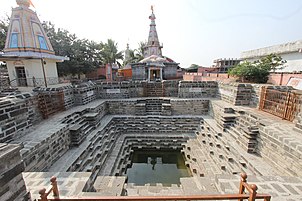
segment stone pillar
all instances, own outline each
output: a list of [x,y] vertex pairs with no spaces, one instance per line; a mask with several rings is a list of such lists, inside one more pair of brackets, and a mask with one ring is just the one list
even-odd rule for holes
[[163,80],[163,72],[161,67],[160,70],[160,80]]
[[148,70],[148,81],[150,81],[151,76],[150,78],[151,71],[149,67]]

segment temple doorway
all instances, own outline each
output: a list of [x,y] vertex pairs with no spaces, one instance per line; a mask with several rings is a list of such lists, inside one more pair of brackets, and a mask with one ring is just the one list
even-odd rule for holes
[[26,73],[24,67],[15,67],[16,71],[17,82],[18,86],[27,86],[27,84]]

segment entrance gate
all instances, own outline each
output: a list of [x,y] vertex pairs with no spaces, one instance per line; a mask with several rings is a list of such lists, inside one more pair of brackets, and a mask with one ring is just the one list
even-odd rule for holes
[[263,86],[261,90],[261,92],[259,108],[261,110],[282,118],[289,121],[293,121],[296,115],[299,110],[299,106],[300,106],[299,102],[301,102],[301,95],[296,93],[292,91],[282,91],[274,89],[270,89],[264,86]]

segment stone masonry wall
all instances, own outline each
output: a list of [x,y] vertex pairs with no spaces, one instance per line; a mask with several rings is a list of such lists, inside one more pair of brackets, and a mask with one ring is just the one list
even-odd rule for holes
[[3,97],[5,98],[0,98],[0,123],[1,127],[0,132],[0,142],[11,142],[15,135],[16,135],[24,133],[23,131],[27,129],[31,126],[31,121],[33,118],[33,113],[34,111],[29,109],[28,105],[28,100],[24,99],[16,98],[11,98]]
[[171,99],[171,102],[170,100],[171,105],[172,115],[204,115],[208,114],[209,102],[209,100],[193,99],[181,99],[183,100],[177,99]]
[[179,84],[178,93],[178,97],[181,98],[212,98],[216,97],[218,88],[217,82],[209,81],[206,82],[202,81],[195,82],[187,81],[180,81]]
[[50,127],[46,125],[42,126],[31,132],[29,136],[25,136],[20,138],[13,141],[13,143],[23,144],[24,148],[20,152],[25,165],[25,171],[42,171],[48,168],[66,152],[69,148],[70,141],[69,134],[69,130],[67,124],[59,124],[54,127]]
[[227,83],[219,82],[218,85],[218,97],[227,102],[236,105],[244,105],[246,106],[250,104],[252,90],[252,86],[250,84],[236,83]]
[[86,82],[88,83],[83,83],[74,87],[74,99],[75,105],[84,105],[97,99],[98,97],[97,88],[96,84],[91,82]]
[[114,114],[131,115],[135,115],[136,109],[136,105],[137,101],[134,99],[123,99],[121,100],[113,100],[107,101],[108,114]]
[[99,96],[102,99],[119,99],[124,98],[139,97],[143,97],[144,95],[145,82],[143,81],[138,81],[134,82],[106,82],[108,83],[103,82],[97,83]]
[[302,154],[302,144],[297,139],[300,134],[300,130],[296,129],[288,122],[267,114],[263,112],[259,112],[252,109],[247,108],[243,110],[242,107],[237,107],[220,100],[211,101],[209,108],[209,113],[215,120],[217,126],[227,132],[242,149],[248,153],[259,155],[266,161],[285,175],[294,176],[301,176],[302,174],[301,170],[302,166],[301,160]]
[[24,181],[22,175],[23,170],[24,172],[24,165],[22,161],[19,153],[21,146],[14,144],[0,143],[0,200],[2,201],[23,200],[27,200],[28,196],[27,195]]
[[162,81],[163,89],[163,95],[166,97],[178,97],[178,89],[179,81],[164,81],[166,80]]

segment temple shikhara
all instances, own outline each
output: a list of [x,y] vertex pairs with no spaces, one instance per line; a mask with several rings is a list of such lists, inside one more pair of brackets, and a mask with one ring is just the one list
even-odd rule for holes
[[[27,0],[17,0],[18,7],[12,9],[12,12],[5,45],[4,52],[1,59],[2,60],[6,61],[8,70],[9,77],[13,86],[25,87],[28,86],[36,86],[42,83],[44,86],[57,84],[59,83],[56,62],[61,62],[68,59],[68,57],[56,56],[52,46],[46,34],[36,13],[30,9],[31,2]],[[15,80],[15,82],[11,81]]]
[[[302,92],[289,85],[281,85],[232,82],[227,78],[223,80],[217,80],[221,74],[204,76],[202,80],[193,80],[189,81],[177,79],[178,63],[162,55],[162,48],[157,33],[153,7],[150,17],[150,30],[142,61],[125,65],[128,80],[116,81],[114,77],[121,69],[117,66],[107,65],[104,72],[109,80],[81,80],[58,85],[58,77],[56,62],[62,62],[69,58],[55,55],[53,48],[35,12],[30,10],[30,0],[17,0],[18,7],[13,9],[8,30],[4,53],[0,55],[0,60],[6,62],[11,85],[1,85],[0,112],[0,201],[51,200],[69,201],[74,200],[122,200],[126,201],[143,200],[225,200],[302,201]],[[241,61],[240,59],[217,59],[215,68],[225,71]],[[126,61],[130,56],[130,50],[127,44]]]
[[144,49],[144,59],[137,63],[131,65],[132,67],[132,80],[136,80],[159,81],[171,79],[175,79],[177,76],[177,72],[178,64],[172,60],[162,55],[162,50],[163,46],[160,44],[157,33],[155,20],[156,18],[154,12],[153,7],[151,7],[152,12],[149,18],[151,21],[150,25],[150,29],[147,43]]

